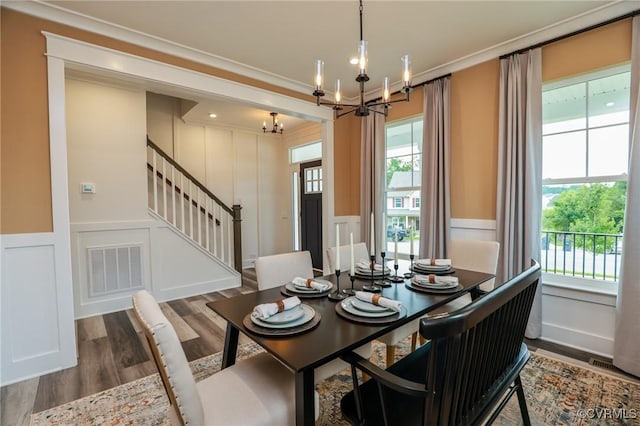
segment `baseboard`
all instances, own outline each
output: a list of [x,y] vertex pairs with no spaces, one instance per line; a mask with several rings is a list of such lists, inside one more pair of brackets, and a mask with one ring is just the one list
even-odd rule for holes
[[613,357],[613,340],[614,339],[589,333],[583,331],[544,322],[542,323],[542,334],[541,339],[560,345],[609,358]]

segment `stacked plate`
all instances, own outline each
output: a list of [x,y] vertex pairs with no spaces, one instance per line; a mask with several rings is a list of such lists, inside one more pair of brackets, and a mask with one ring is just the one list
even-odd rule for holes
[[262,319],[252,316],[251,317],[251,321],[258,326],[273,329],[282,329],[296,327],[306,324],[314,318],[316,314],[315,310],[311,307],[305,304],[301,304],[293,308],[273,315],[266,319]]
[[365,268],[364,264],[359,263],[355,265],[354,270],[356,277],[363,278],[371,278],[372,276],[376,279],[386,276],[390,274],[390,270],[387,266],[383,270],[381,265],[377,264],[374,266],[373,275],[369,264]]
[[414,271],[418,273],[429,274],[445,274],[453,272],[453,268],[450,264],[438,265],[433,265],[429,263],[429,260],[418,260],[414,262],[413,267]]
[[317,278],[315,278],[314,281],[321,284],[325,285],[326,289],[322,290],[314,288],[307,287],[306,285],[290,282],[285,285],[286,290],[297,295],[305,296],[306,295],[315,295],[324,294],[328,292],[333,288],[333,284],[329,281]]
[[430,282],[429,277],[425,276],[420,276],[418,275],[412,278],[411,283],[418,288],[427,290],[431,292],[442,293],[452,293],[457,291],[462,288],[457,279],[442,279],[445,277],[440,277],[440,279],[436,279],[435,282]]
[[398,313],[397,311],[361,300],[353,296],[347,298],[341,302],[343,309],[347,312],[354,315],[369,318],[378,318],[390,316]]

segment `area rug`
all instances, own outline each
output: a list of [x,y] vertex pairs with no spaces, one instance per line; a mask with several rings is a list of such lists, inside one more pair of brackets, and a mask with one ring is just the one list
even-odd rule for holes
[[[533,425],[640,425],[640,384],[615,377],[561,361],[535,352],[521,374]],[[30,421],[34,425],[167,425],[168,400],[157,373],[138,380],[37,413],[32,414]],[[321,425],[344,425],[348,424],[340,415],[339,402],[342,396],[351,389],[351,377],[348,369],[341,373],[333,376],[319,385],[321,415],[316,424]],[[197,381],[205,378],[219,370],[222,354],[218,353],[192,362],[191,368]],[[514,396],[495,423],[502,426],[522,425],[517,400]],[[238,359],[245,358],[261,350],[258,345],[251,343],[239,346]],[[385,346],[375,341],[372,360],[380,365],[384,364]],[[403,356],[409,346],[405,341],[397,352],[397,357]]]

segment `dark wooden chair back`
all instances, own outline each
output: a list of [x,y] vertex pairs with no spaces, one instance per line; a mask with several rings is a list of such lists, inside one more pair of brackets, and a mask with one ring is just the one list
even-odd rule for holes
[[492,422],[513,393],[517,392],[524,424],[530,424],[519,374],[531,355],[523,342],[524,334],[540,277],[540,266],[533,260],[531,267],[519,275],[458,311],[421,320],[420,332],[429,342],[385,370],[351,353],[344,357],[352,366],[354,377],[357,367],[374,379],[359,386],[355,378],[354,389],[342,399],[341,406],[345,417],[354,424],[466,425]]

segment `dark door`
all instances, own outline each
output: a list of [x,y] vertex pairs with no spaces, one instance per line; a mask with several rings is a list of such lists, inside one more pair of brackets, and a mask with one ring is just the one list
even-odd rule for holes
[[322,194],[323,184],[321,160],[317,160],[310,162],[301,164],[300,169],[301,183],[300,187],[301,191],[300,197],[301,203],[301,244],[302,250],[309,250],[311,254],[313,267],[322,270],[323,265],[322,246]]

